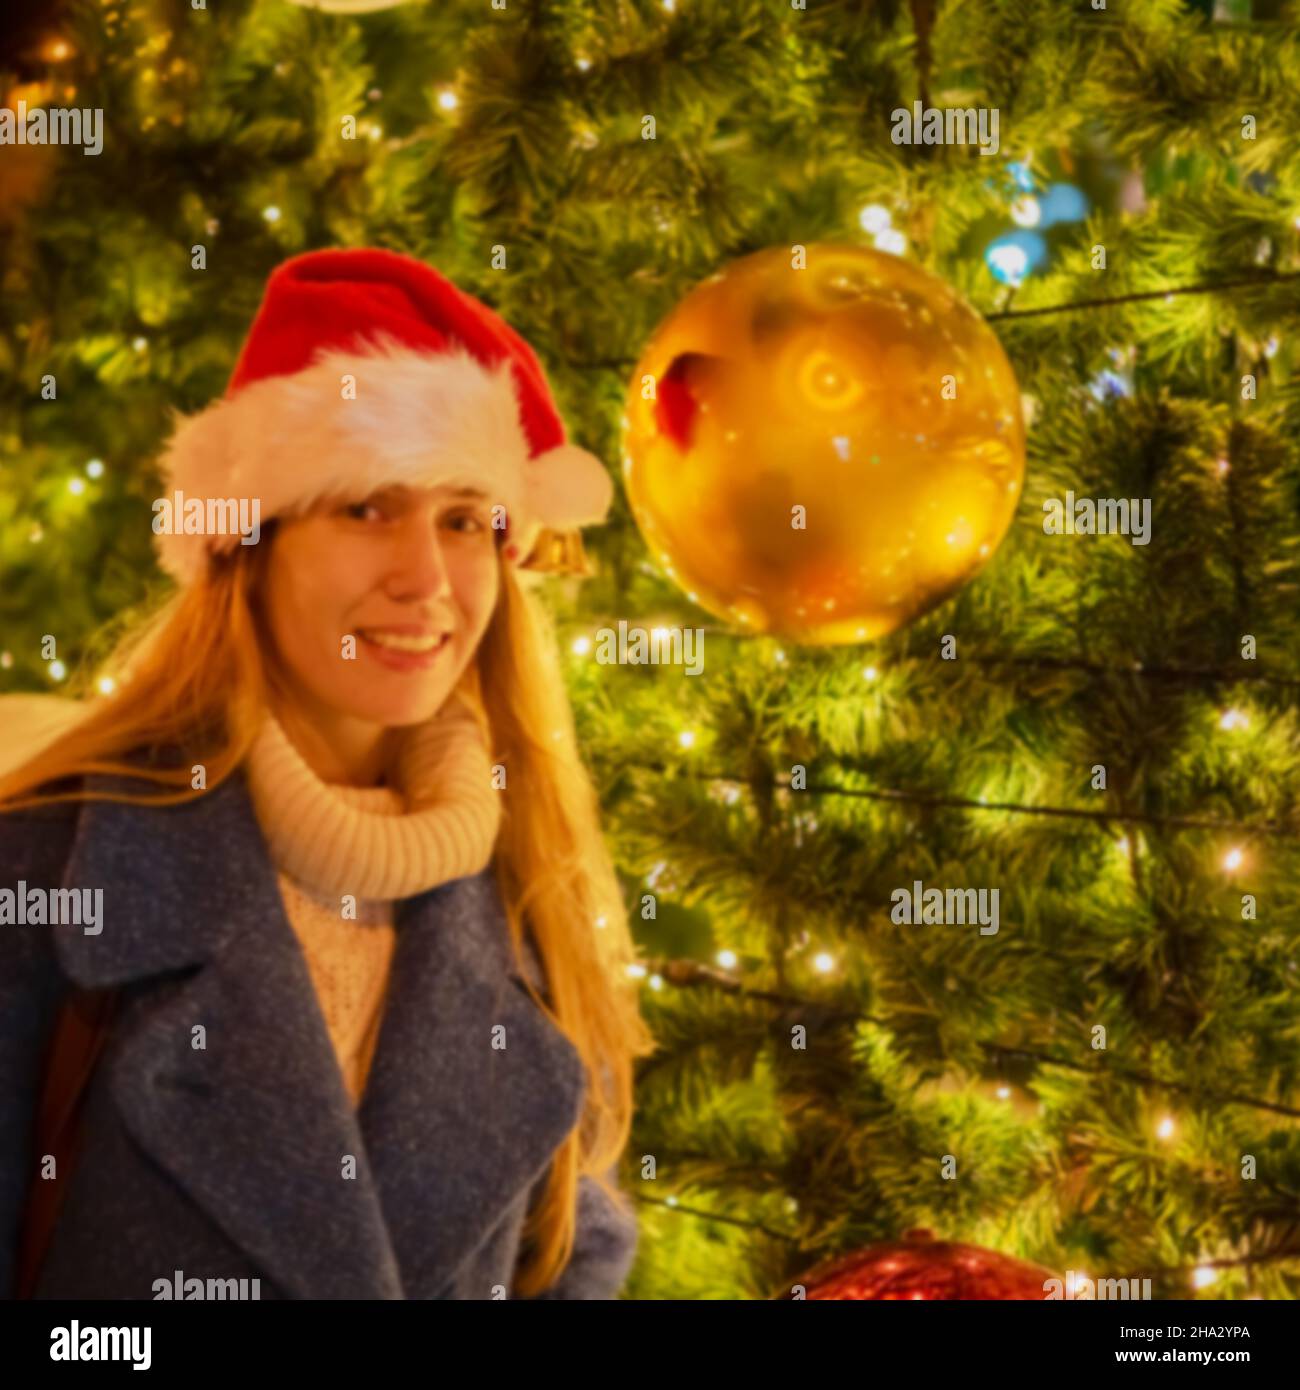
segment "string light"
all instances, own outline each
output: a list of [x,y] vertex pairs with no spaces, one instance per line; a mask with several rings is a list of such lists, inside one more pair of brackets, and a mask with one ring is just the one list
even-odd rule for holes
[[861,209],[859,216],[859,223],[863,230],[869,234],[875,236],[888,229],[892,224],[891,212],[881,204],[870,204]]
[[877,669],[873,666],[869,666],[863,669],[863,678],[869,682],[875,681],[878,677]]
[[1165,1115],[1159,1122],[1156,1128],[1157,1137],[1164,1141],[1168,1141],[1172,1139],[1176,1131],[1176,1126],[1172,1117]]
[[734,969],[738,962],[736,952],[725,948],[718,951],[716,955],[716,960],[719,966],[725,969]]
[[630,963],[626,968],[627,975],[633,978],[644,978],[647,973],[645,965],[638,962]]
[[74,476],[68,480],[68,490],[75,495],[79,495],[83,493],[86,485],[84,479],[80,477]]
[[1042,210],[1037,198],[1028,193],[1015,199],[1010,208],[1010,216],[1017,225],[1023,227],[1033,227],[1038,225],[1042,217]]
[[1205,1266],[1199,1266],[1192,1272],[1192,1286],[1198,1289],[1207,1287],[1217,1282],[1220,1273],[1215,1269]]
[[1008,1100],[1011,1095],[1010,1088],[1005,1085],[1001,1085],[997,1089],[996,1093],[998,1098],[1004,1100]]
[[1223,868],[1229,872],[1233,872],[1241,866],[1244,860],[1242,849],[1233,847],[1225,856],[1223,860]]
[[876,234],[873,239],[873,244],[876,249],[889,254],[902,255],[907,247],[907,239],[903,232],[896,228],[890,227]]
[[136,352],[142,352],[148,347],[147,339],[142,336],[138,336],[134,338],[132,346]]
[[1022,247],[1011,244],[991,246],[986,253],[986,261],[995,278],[1014,287],[1019,285],[1029,267],[1029,256]]
[[657,973],[650,976],[647,982],[652,989],[659,990],[663,989],[663,978]]
[[279,207],[274,205],[270,205],[263,209],[262,215],[265,220],[270,223],[274,223],[279,221],[281,217],[281,211]]
[[104,467],[102,460],[96,458],[88,461],[85,467],[85,471],[90,478],[97,479],[103,475]]
[[51,678],[57,681],[63,680],[66,675],[66,668],[63,662],[57,659],[49,663],[47,670]]
[[106,676],[98,678],[97,687],[101,694],[108,695],[112,693],[116,688],[116,683],[112,677]]
[[689,748],[693,746],[695,741],[695,735],[693,731],[686,730],[679,733],[678,738],[679,744],[684,748]]
[[437,102],[438,106],[443,110],[449,112],[456,109],[458,105],[458,99],[454,91],[449,88],[446,88],[438,93]]
[[591,642],[589,637],[583,635],[575,639],[571,648],[574,654],[581,656],[585,655],[591,651]]
[[1243,729],[1249,727],[1249,719],[1243,712],[1234,708],[1224,712],[1219,721],[1219,727],[1224,730]]
[[834,968],[834,961],[832,956],[826,952],[820,952],[813,958],[813,965],[814,969],[823,974],[831,972]]

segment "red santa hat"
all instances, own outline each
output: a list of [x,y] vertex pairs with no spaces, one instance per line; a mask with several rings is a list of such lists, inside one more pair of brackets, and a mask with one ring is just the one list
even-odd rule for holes
[[[259,525],[279,515],[300,513],[325,497],[355,502],[382,486],[475,485],[504,507],[503,554],[523,565],[542,527],[564,532],[605,520],[614,487],[598,457],[569,443],[540,362],[524,339],[492,310],[422,262],[380,249],[310,251],[274,270],[223,399],[178,424],[160,460],[168,493],[180,493],[185,501],[257,502]],[[173,525],[156,537],[161,563],[181,584],[201,576],[209,555],[231,550],[242,541],[240,531],[187,535],[173,513]]]

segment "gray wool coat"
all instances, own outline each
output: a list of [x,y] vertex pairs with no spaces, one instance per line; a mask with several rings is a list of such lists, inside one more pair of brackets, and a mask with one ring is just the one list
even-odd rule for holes
[[[84,1145],[37,1285],[36,1298],[151,1299],[158,1279],[259,1279],[262,1299],[490,1299],[509,1294],[524,1216],[581,1109],[586,1081],[578,1051],[531,1000],[515,970],[492,867],[399,902],[391,981],[370,1076],[358,1109],[351,1102],[241,774],[191,804],[154,809],[95,800],[0,814],[0,888],[103,888],[103,927],[98,936],[72,925],[0,925],[0,1296],[13,1297],[16,1236],[31,1174],[32,1127],[45,1045],[67,984],[124,987],[113,1032],[85,1096]],[[636,1219],[582,1177],[575,1254],[549,1299],[616,1298],[636,1252]],[[504,1025],[505,1049],[490,1046],[497,1024]],[[91,776],[87,785],[107,788],[115,779]],[[201,1023],[207,1047],[191,1046]],[[542,980],[534,952],[528,972]]]

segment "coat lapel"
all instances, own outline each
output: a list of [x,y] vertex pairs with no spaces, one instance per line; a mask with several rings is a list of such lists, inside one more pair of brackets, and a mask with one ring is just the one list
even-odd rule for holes
[[[390,996],[359,1116],[409,1299],[437,1297],[465,1260],[545,1171],[556,1149],[579,1119],[585,1072],[576,1048],[533,1003],[513,969],[507,924],[492,873],[485,872],[441,886],[403,904],[393,971],[397,985]],[[491,1298],[486,1286],[473,1297]]]
[[[507,928],[491,867],[398,904],[396,951],[374,1062],[359,1112],[347,1095],[305,960],[291,926],[241,774],[191,804],[158,808],[97,800],[84,804],[63,886],[104,889],[102,933],[88,937],[74,926],[52,927],[62,967],[73,981],[91,989],[168,975],[126,1000],[106,1062],[112,1095],[131,1136],[289,1298],[426,1298],[435,1296],[546,1166],[578,1117],[584,1084],[580,1054],[528,997],[513,970]],[[139,785],[92,775],[88,788],[139,791]],[[206,1047],[191,1044],[201,1025]]]

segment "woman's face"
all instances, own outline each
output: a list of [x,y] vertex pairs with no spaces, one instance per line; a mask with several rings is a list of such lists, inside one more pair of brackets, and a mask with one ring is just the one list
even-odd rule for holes
[[410,489],[394,485],[355,503],[325,502],[301,518],[282,518],[277,525],[266,572],[265,609],[272,639],[295,700],[325,735],[354,740],[366,725],[384,728],[421,723],[436,714],[473,658],[497,601],[499,582],[497,534],[491,527],[490,503],[484,494],[461,488]]

